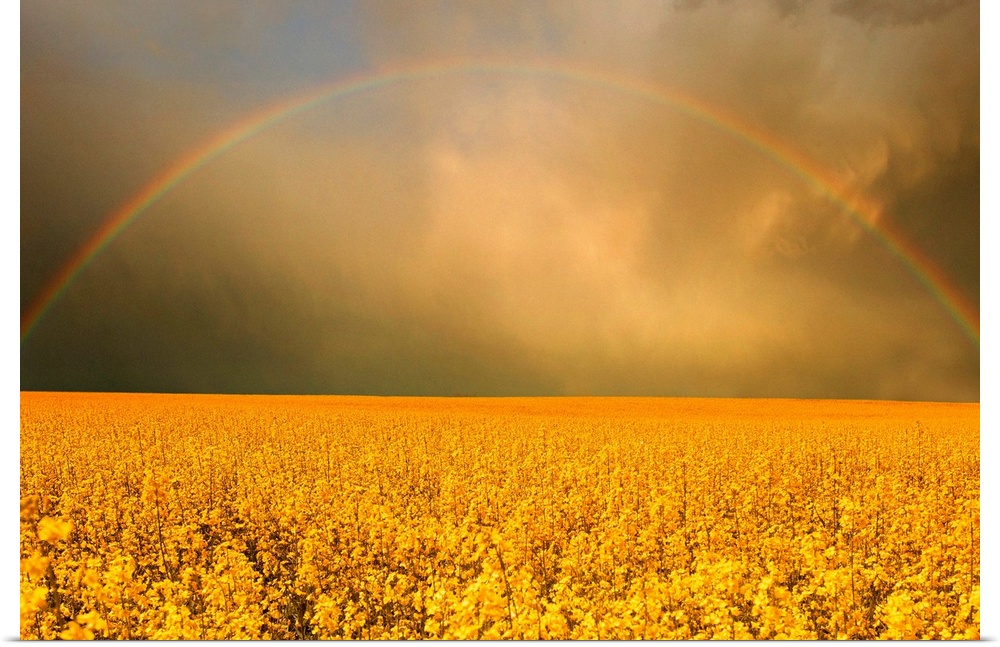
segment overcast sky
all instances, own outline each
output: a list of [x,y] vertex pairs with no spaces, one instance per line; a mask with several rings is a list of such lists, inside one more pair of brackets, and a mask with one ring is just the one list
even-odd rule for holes
[[[245,118],[322,85],[448,61],[451,69],[330,99],[278,122],[208,162],[165,194],[92,260],[21,342],[21,389],[70,390],[477,395],[652,395],[869,398],[979,401],[979,347],[927,285],[839,203],[749,140],[696,115],[626,90],[631,86],[670,88],[781,142],[873,205],[868,223],[899,234],[922,264],[979,313],[979,4],[957,0],[518,2],[34,1],[21,4],[21,317],[59,270],[114,212],[185,155]],[[537,72],[543,67],[595,71],[612,84]],[[455,70],[485,60],[493,71]]]

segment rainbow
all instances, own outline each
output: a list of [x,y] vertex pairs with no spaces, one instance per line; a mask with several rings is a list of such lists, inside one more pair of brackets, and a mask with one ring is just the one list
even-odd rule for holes
[[839,206],[885,247],[950,315],[969,339],[979,347],[978,311],[924,253],[880,218],[881,205],[855,190],[838,175],[768,132],[717,106],[670,87],[561,62],[509,63],[447,61],[351,76],[313,89],[255,112],[196,147],[168,167],[108,217],[94,234],[69,259],[35,299],[22,317],[21,338],[22,343],[42,317],[65,292],[87,265],[135,220],[184,180],[224,153],[274,125],[325,102],[402,83],[446,75],[495,73],[499,74],[540,76],[598,86],[629,94],[678,111],[738,139],[787,169]]

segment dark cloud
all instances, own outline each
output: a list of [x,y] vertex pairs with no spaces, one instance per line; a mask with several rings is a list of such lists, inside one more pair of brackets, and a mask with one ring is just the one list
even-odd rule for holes
[[[978,351],[927,289],[860,221],[898,230],[973,303],[978,297],[978,53],[966,45],[979,31],[974,6],[917,14],[835,5],[859,20],[837,20],[827,5],[734,3],[366,3],[355,5],[288,3],[149,5],[98,3],[96,11],[60,13],[49,3],[23,7],[22,312],[59,265],[119,205],[183,153],[248,114],[345,70],[386,69],[427,60],[508,60],[511,68],[491,73],[456,73],[402,82],[330,101],[278,123],[205,166],[157,202],[89,266],[22,344],[22,388],[253,392],[704,395],[978,400]],[[871,197],[876,208],[852,214],[767,143],[623,88],[582,79],[531,74],[513,63],[555,60],[688,93],[813,159],[832,183]]]
[[887,26],[917,25],[929,21],[937,20],[958,8],[972,4],[969,0],[832,0],[831,7],[834,14],[851,18],[876,27]]
[[[830,0],[826,3],[801,0],[771,0],[771,5],[781,17],[795,16],[810,8],[827,6],[834,15],[850,18],[873,27],[891,27],[913,25],[936,20],[961,7],[973,4],[970,0]],[[709,0],[673,0],[672,8],[685,11],[701,9]],[[719,4],[729,4],[732,0],[714,0]]]

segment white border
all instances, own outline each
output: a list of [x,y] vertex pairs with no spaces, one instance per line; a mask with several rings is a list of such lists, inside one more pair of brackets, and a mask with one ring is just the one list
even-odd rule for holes
[[989,403],[996,394],[997,378],[993,362],[987,360],[994,349],[988,331],[993,321],[992,283],[988,280],[998,268],[989,252],[996,249],[997,238],[997,226],[995,218],[998,206],[996,185],[997,177],[997,152],[1000,141],[998,137],[997,116],[1000,112],[1000,101],[996,66],[1000,61],[1000,45],[994,30],[1000,26],[1000,4],[992,0],[984,0],[980,6],[980,150],[981,154],[980,219],[981,344],[980,349],[980,400],[981,404],[980,443],[981,486],[980,491],[981,531],[980,549],[981,569],[981,638],[1000,639],[1000,626],[997,622],[995,593],[988,583],[997,583],[997,555],[990,548],[998,538],[994,500],[989,493],[997,491],[997,473],[990,469],[983,470],[982,466],[992,467],[997,445],[989,420],[996,419],[995,411]]
[[0,567],[0,639],[19,639],[19,501],[20,481],[20,312],[19,302],[20,286],[20,3],[3,3],[0,7],[0,74],[4,84],[6,100],[0,105],[4,126],[0,131],[0,193],[6,206],[3,212],[3,232],[0,236],[0,259],[3,275],[12,278],[1,283],[3,311],[7,313],[0,318],[10,344],[2,355],[2,416],[11,422],[11,426],[0,437],[0,447],[8,466],[0,472],[2,491],[6,493],[0,513],[3,520]]

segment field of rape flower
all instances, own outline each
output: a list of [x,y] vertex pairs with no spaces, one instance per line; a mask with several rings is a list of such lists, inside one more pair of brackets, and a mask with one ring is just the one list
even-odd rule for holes
[[299,397],[21,393],[20,633],[22,638],[605,638],[979,638],[979,405],[868,402],[611,398],[452,398]]

